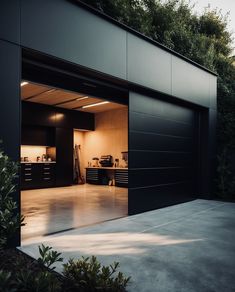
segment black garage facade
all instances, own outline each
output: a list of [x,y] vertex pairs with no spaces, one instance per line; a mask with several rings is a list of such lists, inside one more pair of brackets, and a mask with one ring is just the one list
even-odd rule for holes
[[[213,174],[213,167],[215,159],[216,97],[217,79],[214,73],[106,16],[77,1],[57,0],[45,0],[41,1],[31,0],[2,0],[0,6],[0,61],[1,83],[0,136],[4,143],[4,151],[17,162],[20,156],[21,132],[20,134],[21,116],[20,83],[22,78],[34,80],[34,78],[46,84],[50,79],[50,84],[59,85],[64,88],[89,92],[95,85],[98,95],[110,97],[110,92],[115,92],[115,98],[128,105],[129,119],[129,166],[128,174],[129,178],[128,209],[130,215],[182,202],[196,198],[210,198],[212,194]],[[15,195],[19,203],[20,193]]]

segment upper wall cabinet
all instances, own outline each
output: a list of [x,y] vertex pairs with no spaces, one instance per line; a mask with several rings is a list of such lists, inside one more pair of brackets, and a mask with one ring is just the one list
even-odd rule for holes
[[73,128],[90,130],[94,130],[94,114],[90,113],[70,110],[63,109],[36,103],[22,101],[22,124],[25,125],[41,126],[52,127],[66,128],[70,129]]
[[22,125],[21,132],[21,144],[24,145],[28,145],[51,146],[55,146],[55,129],[51,127],[34,126]]
[[135,36],[132,34],[128,33],[128,80],[135,83],[169,94],[171,94],[171,55],[167,52],[144,40]]
[[172,95],[193,103],[208,107],[210,106],[210,77],[212,75],[189,63],[175,56],[172,56]]
[[58,0],[23,0],[21,12],[21,37],[22,45],[77,64],[124,79],[126,79],[126,32],[120,28],[114,25],[68,1]]
[[55,126],[56,118],[56,114],[55,109],[39,104],[28,102],[22,102],[22,124],[25,125],[45,126],[49,127],[53,127]]
[[0,3],[0,39],[1,39],[16,43],[19,43],[20,39],[20,0],[1,0]]

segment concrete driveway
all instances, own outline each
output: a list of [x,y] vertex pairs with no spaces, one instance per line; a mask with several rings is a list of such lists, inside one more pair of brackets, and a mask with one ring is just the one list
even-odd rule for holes
[[[132,281],[128,287],[128,291],[139,292],[157,292],[161,291],[168,292],[188,292],[192,291],[199,292],[221,291],[226,292],[235,291],[235,204],[216,201],[202,200],[197,200],[186,203],[107,222],[101,224],[73,230],[42,238],[26,241],[21,249],[32,256],[38,257],[37,246],[42,242],[63,253],[65,261],[72,257],[77,258],[83,255],[87,256],[96,255],[101,262],[106,265],[119,260],[123,272],[127,275],[132,277]],[[57,270],[61,272],[61,265],[57,265]]]

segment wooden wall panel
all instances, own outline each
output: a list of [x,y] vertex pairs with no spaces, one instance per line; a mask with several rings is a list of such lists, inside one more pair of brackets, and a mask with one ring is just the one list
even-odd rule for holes
[[24,100],[28,99],[43,93],[44,92],[46,92],[52,88],[49,87],[44,85],[40,85],[31,83],[29,83],[21,87],[21,99]]
[[117,158],[121,161],[121,151],[128,151],[128,125],[127,118],[128,118],[127,107],[126,109],[107,111],[109,112],[99,113],[95,115],[95,132],[85,132],[85,165],[89,161],[94,157],[99,157],[99,159],[101,155],[112,155],[114,159]]
[[[93,98],[89,97],[89,98],[78,100],[72,101],[65,104],[59,106],[61,107],[69,109],[77,109],[80,110],[78,111],[83,110],[79,108],[86,105],[89,105],[95,103],[101,102],[102,100],[97,98]],[[87,112],[88,111],[93,108],[87,108]]]
[[113,110],[101,113],[95,114],[95,131],[81,132],[75,131],[74,138],[74,144],[81,144],[81,158],[82,172],[85,176],[84,168],[88,166],[88,161],[91,162],[93,157],[97,157],[99,158],[103,155],[112,155],[114,159],[117,158],[119,159],[120,163],[124,164],[121,153],[123,151],[128,151],[128,111],[127,106],[126,108]]
[[73,92],[66,90],[50,87],[35,83],[30,82],[21,87],[21,99],[29,102],[42,104],[60,107],[60,108],[77,110],[85,112],[96,113],[125,107],[126,106],[121,104],[110,102],[98,106],[85,108],[83,110],[82,106],[84,106],[102,102],[106,100],[101,99],[91,95],[87,95],[83,93]]

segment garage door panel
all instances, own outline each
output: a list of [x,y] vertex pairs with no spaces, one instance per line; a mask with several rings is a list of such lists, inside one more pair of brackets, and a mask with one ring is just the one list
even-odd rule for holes
[[135,168],[146,168],[167,167],[191,167],[191,166],[193,162],[193,154],[189,152],[180,152],[158,151],[154,151],[150,152],[146,151],[140,151],[136,150],[138,151],[130,151],[129,156],[129,160],[133,161],[132,162],[132,167]]
[[193,133],[193,128],[192,124],[185,123],[172,120],[170,116],[164,119],[161,117],[156,116],[152,116],[145,114],[141,113],[133,112],[129,120],[130,128],[135,131],[139,131],[144,132],[148,129],[148,132],[152,132],[152,133],[169,135],[185,137],[192,137]]
[[133,214],[183,202],[192,199],[194,196],[196,183],[197,147],[198,143],[197,138],[197,125],[198,113],[194,110],[171,103],[154,98],[130,92],[129,99],[129,186],[129,214]]
[[184,168],[176,167],[178,168],[174,168],[144,169],[130,169],[128,173],[129,183],[129,187],[131,188],[135,188],[148,186],[177,183],[178,182],[191,180],[193,175],[191,169],[192,168]]
[[[129,189],[129,194],[128,213],[131,215],[149,210],[153,210],[158,208],[162,208],[168,206],[181,203],[195,199],[193,195],[189,196],[189,194],[193,194],[192,184],[191,180],[187,182],[184,182],[173,184],[159,186],[136,189]],[[144,194],[144,199],[142,198]],[[151,202],[151,204],[148,203]]]
[[152,115],[158,117],[168,118],[176,121],[180,121],[184,123],[191,124],[193,123],[194,119],[194,112],[189,109],[182,107],[178,105],[172,104],[161,100],[157,100],[157,95],[155,98],[147,96],[146,97],[145,95],[143,100],[143,95],[135,93],[132,93],[132,98],[130,98],[129,103],[132,112],[145,113],[148,115]]
[[186,152],[191,151],[193,143],[193,140],[190,138],[188,138],[156,134],[131,131],[130,130],[130,135],[131,139],[129,139],[129,150],[140,150],[161,151],[181,151]]

